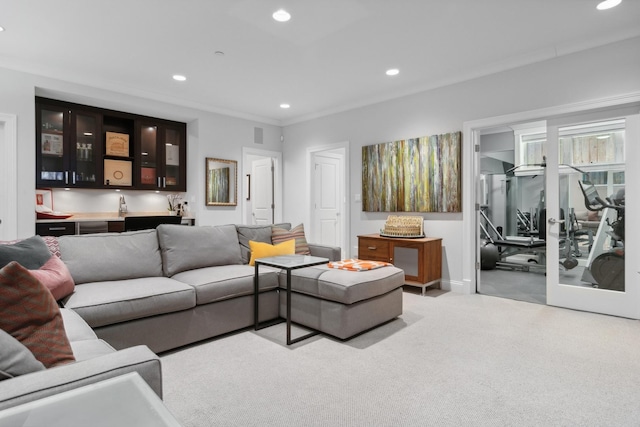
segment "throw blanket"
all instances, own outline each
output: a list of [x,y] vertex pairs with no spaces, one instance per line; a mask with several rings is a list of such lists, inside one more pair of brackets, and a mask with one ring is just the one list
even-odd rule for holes
[[331,268],[341,269],[351,271],[365,271],[391,265],[393,265],[387,262],[365,260],[355,259],[348,259],[340,261],[329,262],[328,267]]

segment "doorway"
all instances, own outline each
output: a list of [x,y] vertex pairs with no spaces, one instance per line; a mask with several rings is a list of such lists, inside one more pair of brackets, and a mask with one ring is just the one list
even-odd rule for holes
[[348,188],[348,180],[346,173],[348,162],[348,142],[313,148],[307,150],[309,185],[310,190],[309,205],[310,216],[309,221],[310,228],[309,234],[312,241],[322,244],[340,247],[342,251],[342,258],[348,257],[350,252],[349,247],[349,229],[347,220],[349,216],[349,209],[347,201]]
[[[478,293],[546,305],[545,267],[543,255],[539,247],[527,247],[526,242],[538,238],[537,217],[543,192],[544,181],[539,171],[524,174],[524,169],[516,166],[520,163],[516,159],[516,142],[522,138],[544,133],[544,122],[536,122],[523,125],[509,125],[496,128],[482,129],[480,137],[479,166],[480,177],[479,210],[480,244],[480,268],[478,280]],[[506,240],[514,242],[513,246],[497,244]]]
[[[630,104],[548,117],[543,126],[503,124],[475,128],[471,133],[477,153],[473,163],[479,178],[476,186],[476,292],[540,303],[632,318],[640,318],[640,306],[637,302],[640,291],[634,279],[636,273],[624,259],[638,261],[640,257],[633,243],[625,240],[624,235],[633,236],[630,229],[637,226],[623,220],[628,210],[637,208],[636,197],[624,191],[626,184],[635,182],[636,171],[625,167],[625,159],[638,159],[636,144],[624,142],[640,139],[640,109],[637,101]],[[496,158],[483,135],[491,135],[495,128],[506,128],[505,133],[510,136],[513,130],[513,167]],[[493,202],[497,192],[502,194],[505,208]],[[502,282],[495,286],[496,276],[500,276]]]
[[17,238],[17,232],[18,226],[17,221],[18,201],[17,182],[16,178],[17,174],[17,116],[0,113],[0,156],[2,159],[0,170],[0,181],[3,183],[2,188],[1,198],[3,202],[0,205],[0,240],[13,240]]
[[270,224],[282,222],[282,153],[273,151],[255,149],[243,147],[242,176],[242,214],[244,224]]

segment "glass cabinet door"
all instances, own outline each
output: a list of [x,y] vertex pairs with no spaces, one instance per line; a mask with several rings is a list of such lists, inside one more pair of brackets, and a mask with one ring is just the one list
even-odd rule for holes
[[68,184],[69,180],[68,171],[68,161],[66,154],[67,126],[65,126],[67,115],[66,111],[62,108],[48,107],[43,107],[38,112],[39,131],[36,136],[37,142],[37,182],[41,185],[48,185],[52,186]]
[[155,125],[143,124],[140,129],[140,167],[139,182],[141,187],[159,188],[161,184],[158,172],[158,127]]
[[185,142],[181,140],[181,134],[179,130],[168,127],[165,130],[165,188],[169,190],[175,190],[180,187],[182,178],[181,175],[181,146]]
[[99,128],[99,118],[94,114],[76,113],[74,118],[75,124],[75,139],[72,143],[74,150],[74,162],[70,162],[76,167],[73,168],[74,179],[72,184],[92,186],[97,182],[98,170],[97,165],[101,155],[99,140],[100,131]]
[[99,115],[91,112],[75,111],[61,106],[38,104],[36,123],[37,132],[36,139],[36,182],[39,187],[95,187],[101,173],[97,165],[101,154],[101,120]]
[[151,189],[171,191],[185,191],[185,160],[184,131],[179,128],[175,128],[162,122],[140,122],[138,130],[139,152],[138,161],[140,165],[138,175],[138,187]]

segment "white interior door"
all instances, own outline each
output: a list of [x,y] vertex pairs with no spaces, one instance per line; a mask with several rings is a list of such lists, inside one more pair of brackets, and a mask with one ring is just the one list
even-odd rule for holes
[[[640,115],[637,107],[548,120],[547,125],[546,210],[547,304],[556,306],[632,318],[640,318],[640,286],[637,267],[640,263],[640,251],[637,245],[640,228],[637,221],[625,221],[625,218],[633,218],[638,209],[639,198],[633,184],[639,182],[640,136]],[[597,228],[587,229],[587,222],[596,224]]]
[[314,176],[313,225],[313,239],[316,243],[343,247],[342,213],[342,208],[344,199],[343,188],[344,172],[342,168],[342,161],[339,156],[328,153],[315,153],[314,158]]
[[252,217],[253,224],[262,225],[274,223],[274,190],[273,161],[270,157],[252,161],[251,178]]

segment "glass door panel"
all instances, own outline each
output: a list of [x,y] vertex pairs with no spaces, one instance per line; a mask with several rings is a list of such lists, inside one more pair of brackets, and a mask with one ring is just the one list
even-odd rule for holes
[[40,109],[40,123],[41,123],[39,139],[40,143],[40,149],[39,156],[40,160],[39,175],[39,181],[44,184],[51,183],[65,183],[65,173],[66,169],[65,158],[65,140],[64,111],[60,110],[46,109]]
[[76,133],[75,156],[75,183],[95,183],[97,174],[96,159],[99,155],[98,151],[97,138],[99,133],[98,126],[98,120],[96,116],[79,113],[76,116]]
[[626,258],[637,253],[632,239],[631,243],[625,238],[632,235],[626,230],[625,217],[627,212],[626,183],[629,174],[639,175],[634,171],[627,169],[625,158],[630,150],[636,150],[628,141],[638,141],[640,115],[607,116],[616,112],[548,121],[547,133],[546,202],[547,218],[547,304],[589,311],[637,318],[639,312],[637,280],[629,280],[634,273]]
[[157,137],[158,131],[157,126],[153,126],[143,125],[141,129],[141,157],[140,180],[140,184],[143,185],[160,186],[158,179],[158,166],[157,162],[158,156]]
[[166,128],[165,133],[165,184],[167,189],[175,188],[180,185],[181,166],[180,163],[180,147],[183,142],[181,139],[181,135],[178,130],[170,128]]

